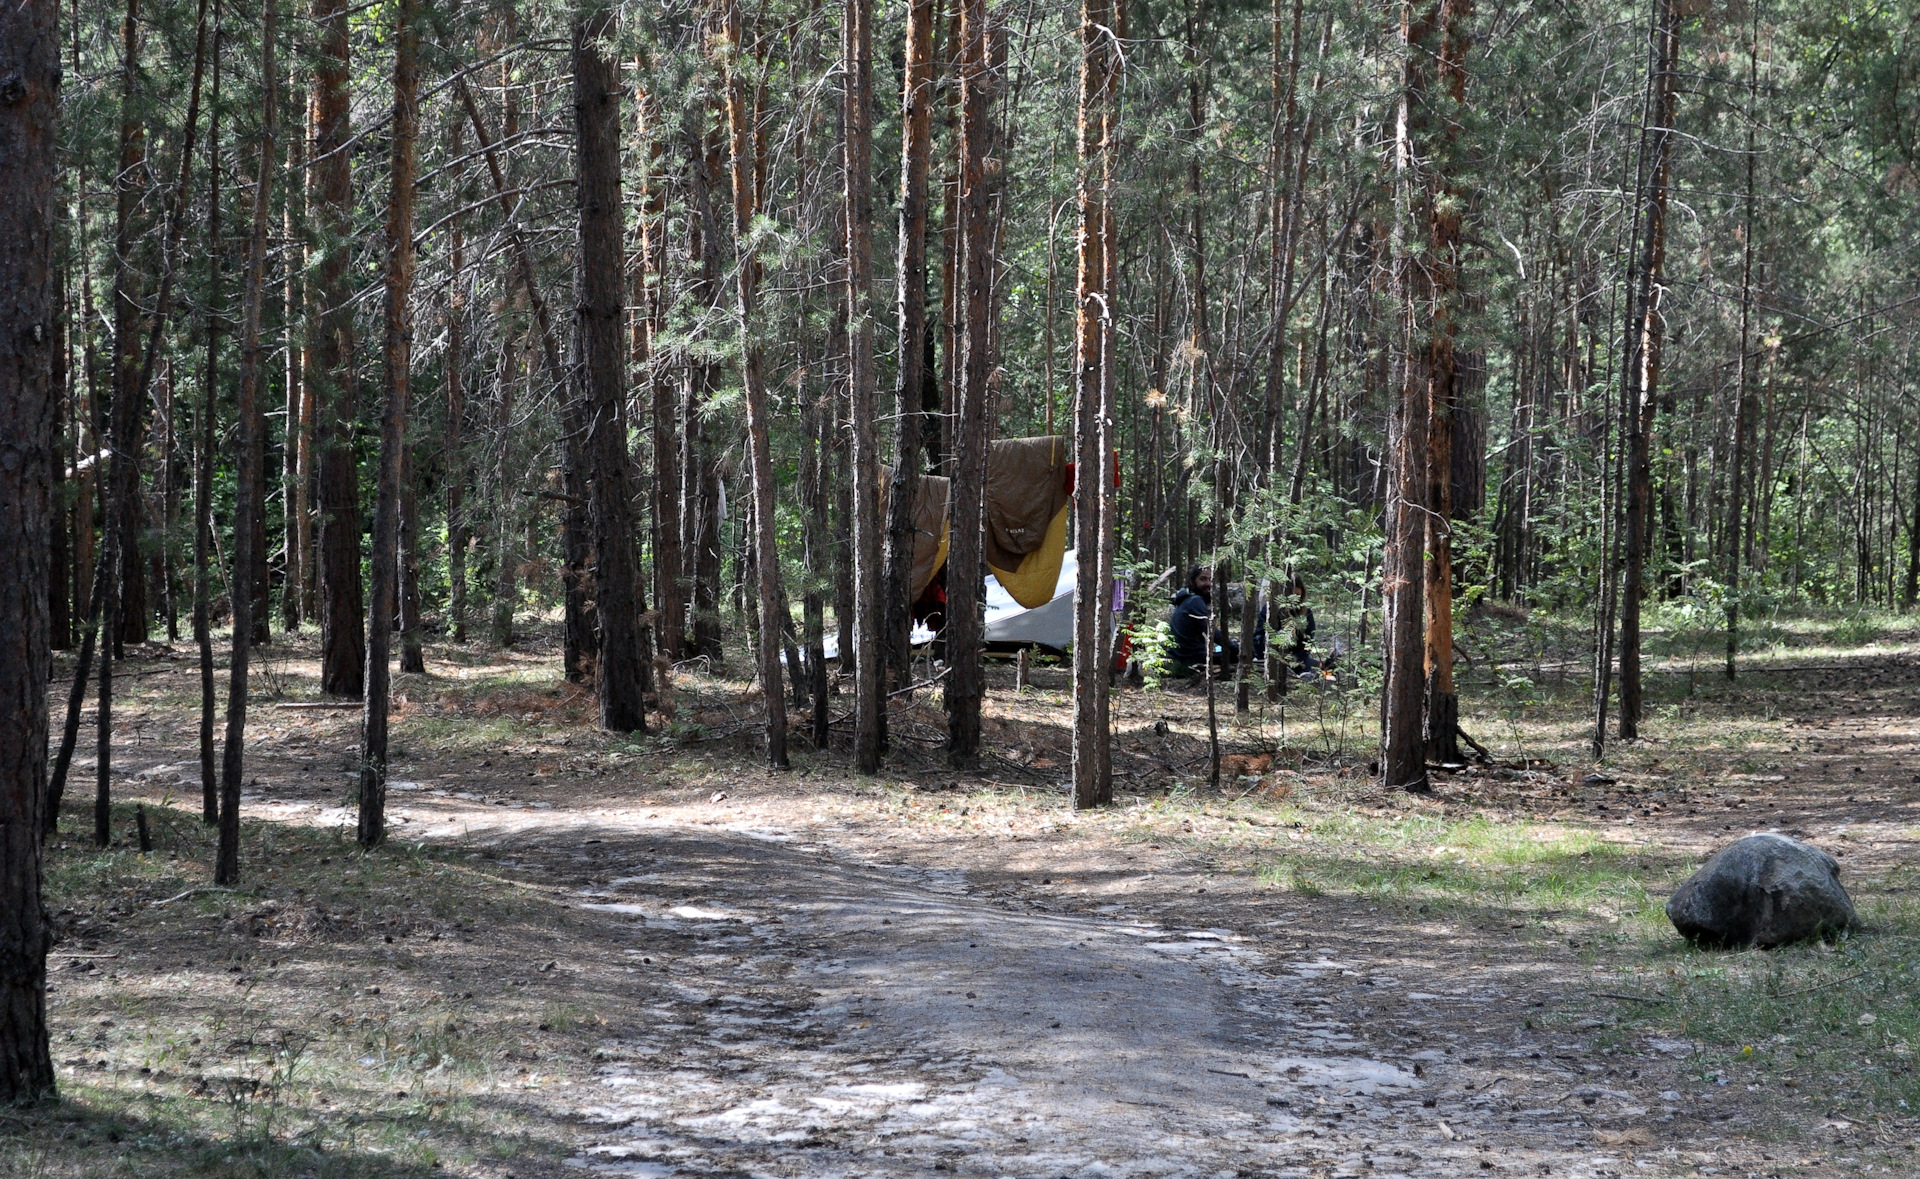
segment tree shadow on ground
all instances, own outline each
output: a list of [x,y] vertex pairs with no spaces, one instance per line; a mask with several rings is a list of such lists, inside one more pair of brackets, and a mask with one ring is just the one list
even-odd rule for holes
[[[421,1148],[413,1161],[370,1150],[339,1147],[247,1131],[229,1134],[212,1133],[171,1109],[172,1103],[129,1094],[121,1105],[86,1092],[37,1106],[9,1109],[0,1114],[0,1175],[53,1179],[140,1179],[165,1177],[239,1179],[423,1179],[445,1173],[434,1152]],[[558,1148],[549,1143],[536,1153],[552,1156]]]

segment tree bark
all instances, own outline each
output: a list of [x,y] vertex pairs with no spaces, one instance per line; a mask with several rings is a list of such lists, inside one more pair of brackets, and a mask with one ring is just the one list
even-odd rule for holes
[[[807,526],[802,530],[802,556],[805,584],[803,599],[803,640],[806,654],[811,712],[809,739],[816,752],[828,749],[830,725],[827,670],[824,651],[824,597],[822,590],[830,550],[829,493],[825,476],[829,450],[827,432],[830,417],[821,403],[832,404],[834,390],[830,379],[821,381],[825,397],[814,392],[815,386],[803,372],[801,379],[800,404],[802,431],[799,489]],[[822,365],[823,375],[831,371],[831,365]]]
[[1083,809],[1112,803],[1109,735],[1109,668],[1102,662],[1112,621],[1098,553],[1109,546],[1112,517],[1108,425],[1111,412],[1112,293],[1107,282],[1107,253],[1112,247],[1110,199],[1118,55],[1112,0],[1083,0],[1081,16],[1081,60],[1077,144],[1079,168],[1074,419],[1076,474],[1074,502],[1079,558],[1075,587],[1073,653],[1074,695],[1072,770],[1075,806]]
[[781,587],[775,513],[776,492],[771,451],[770,426],[759,341],[756,337],[756,304],[760,265],[753,238],[757,185],[755,109],[739,65],[747,50],[738,0],[728,0],[724,33],[725,76],[737,258],[735,270],[743,385],[747,412],[747,436],[754,503],[753,544],[760,626],[759,661],[766,716],[767,763],[775,769],[789,768],[786,746],[787,720],[781,661],[785,600]]
[[207,224],[208,262],[206,294],[205,351],[194,480],[194,595],[192,628],[197,649],[201,696],[198,745],[203,794],[203,821],[210,826],[219,822],[219,800],[214,739],[217,703],[214,659],[212,651],[210,562],[213,558],[212,486],[213,482],[219,364],[219,340],[223,325],[220,304],[222,286],[221,203],[219,156],[220,67],[219,12],[216,0],[212,81],[209,120]]
[[881,571],[881,523],[879,515],[873,328],[871,130],[873,0],[846,0],[843,30],[843,82],[845,161],[846,290],[848,326],[849,427],[851,436],[852,554],[854,624],[850,644],[844,628],[841,635],[842,662],[852,653],[854,672],[854,758],[856,771],[866,776],[878,773],[885,736]]
[[513,642],[513,622],[517,591],[513,543],[514,527],[512,507],[514,500],[508,468],[510,449],[509,430],[512,412],[517,349],[515,341],[503,341],[495,386],[492,427],[495,449],[493,460],[494,512],[494,532],[491,539],[494,551],[494,571],[490,626],[490,638],[494,646],[505,649]]
[[384,394],[373,533],[357,834],[363,848],[383,842],[389,726],[390,655],[397,601],[406,455],[406,421],[409,404],[412,331],[410,300],[415,264],[413,234],[418,122],[418,0],[398,0],[393,9],[395,55],[392,80],[392,133],[386,225],[385,304],[383,351]]
[[962,0],[959,56],[961,93],[959,228],[963,316],[958,387],[955,394],[955,443],[950,505],[950,545],[947,573],[946,653],[949,670],[945,688],[949,760],[956,769],[972,769],[978,765],[984,680],[982,667],[983,497],[993,396],[992,314],[993,254],[990,198],[993,180],[991,104],[999,85],[990,60],[992,34],[986,0]]
[[[144,291],[134,258],[143,233],[136,220],[141,196],[146,147],[145,120],[141,107],[140,32],[142,21],[139,0],[126,0],[123,17],[118,168],[115,179],[114,285],[112,295],[114,323],[109,481],[110,488],[138,487],[138,459],[144,443],[145,409],[139,386]],[[105,526],[113,532],[120,572],[107,600],[106,616],[111,640],[103,654],[100,685],[110,694],[111,677],[105,657],[122,657],[124,642],[143,643],[147,637],[145,573],[139,544],[142,515],[139,495],[109,492],[116,510]]]
[[[215,882],[231,887],[239,878],[239,813],[247,703],[250,647],[253,631],[255,537],[264,524],[257,515],[258,489],[264,474],[263,445],[264,426],[259,397],[263,362],[261,332],[270,203],[277,131],[275,88],[269,85],[262,88],[260,145],[244,277],[244,306],[241,329],[241,360],[237,398],[238,433],[235,535],[230,586],[233,628],[227,720],[223,759]],[[262,78],[275,78],[276,0],[265,0],[261,30]]]
[[365,661],[365,608],[362,593],[361,508],[354,434],[359,407],[350,270],[354,197],[351,180],[348,8],[347,0],[312,0],[312,22],[318,30],[309,179],[313,187],[310,202],[318,259],[310,286],[311,345],[314,362],[308,374],[310,394],[316,399],[319,503],[318,578],[322,692],[355,699],[363,694]]
[[49,1099],[56,1093],[45,1005],[46,961],[51,935],[42,901],[41,835],[47,783],[49,643],[49,554],[58,391],[50,382],[56,309],[53,276],[55,147],[60,84],[58,6],[55,0],[25,0],[0,7],[0,158],[8,162],[0,174],[0,303],[6,307],[4,339],[0,339],[0,553],[0,710],[0,1102],[24,1104]]
[[401,645],[400,668],[402,673],[421,674],[425,673],[421,611],[422,607],[420,587],[418,485],[417,461],[413,445],[402,446],[402,462],[398,556],[398,614]]
[[1441,764],[1460,763],[1458,704],[1453,678],[1451,534],[1454,517],[1452,480],[1456,418],[1461,408],[1459,364],[1455,344],[1459,311],[1461,212],[1466,196],[1447,172],[1460,132],[1464,101],[1472,0],[1446,0],[1438,6],[1438,26],[1426,39],[1438,38],[1438,53],[1434,56],[1435,85],[1427,100],[1428,113],[1422,121],[1428,143],[1419,148],[1425,167],[1422,208],[1426,241],[1420,264],[1425,273],[1422,294],[1427,301],[1424,332],[1427,430],[1424,568],[1426,736],[1425,760]]
[[1401,4],[1402,82],[1394,148],[1396,214],[1393,241],[1393,276],[1399,319],[1395,399],[1388,437],[1390,463],[1382,582],[1385,677],[1382,706],[1381,785],[1387,789],[1428,790],[1424,705],[1429,688],[1430,584],[1425,558],[1432,493],[1435,389],[1443,406],[1450,389],[1451,339],[1448,317],[1451,258],[1433,259],[1426,252],[1435,235],[1437,162],[1432,155],[1444,147],[1443,121],[1436,110],[1447,98],[1435,92],[1432,62],[1439,55],[1456,8],[1468,0],[1439,0],[1416,9],[1410,0]]
[[[51,466],[51,502],[49,570],[49,642],[51,650],[68,650],[74,644],[75,537],[69,527],[77,481],[66,478],[67,466],[74,461],[79,432],[71,370],[71,324],[69,312],[67,276],[63,266],[56,266],[53,275],[53,319],[48,392],[55,402],[55,449]],[[56,234],[56,256],[68,249],[64,218]]]
[[[932,146],[932,111],[935,100],[933,46],[937,0],[908,0],[901,115],[902,131],[899,228],[897,251],[897,372],[894,403],[896,426],[892,487],[909,491],[918,487],[921,463],[922,407],[925,396],[927,336],[926,307],[929,180]],[[911,572],[915,535],[912,494],[898,493],[889,496],[886,537],[884,598],[888,683],[895,691],[911,683]]]
[[[1742,229],[1742,261],[1738,351],[1735,377],[1732,458],[1729,485],[1727,566],[1725,616],[1725,676],[1731,682],[1737,675],[1739,600],[1743,561],[1743,534],[1749,403],[1750,363],[1749,349],[1752,312],[1753,237],[1755,230],[1755,101],[1757,86],[1757,54],[1758,10],[1750,11],[1751,26],[1747,93],[1744,194]],[[1913,524],[1920,529],[1920,517]]]
[[[287,243],[282,305],[286,407],[283,436],[281,504],[283,511],[283,576],[280,607],[281,630],[291,635],[297,634],[304,615],[302,597],[310,561],[308,549],[311,534],[308,489],[312,419],[311,397],[304,378],[304,351],[299,345],[295,323],[304,301],[301,291],[305,252],[299,236],[304,219],[295,212],[305,186],[290,179],[282,210],[283,238]],[[288,173],[297,178],[304,170],[303,136],[290,135]],[[290,95],[290,105],[297,112],[301,98],[296,87]]]
[[579,216],[575,338],[577,386],[571,396],[582,407],[584,456],[596,561],[595,610],[598,623],[598,717],[603,728],[622,732],[645,731],[645,695],[650,685],[648,652],[643,651],[637,598],[638,570],[635,554],[631,463],[626,438],[623,310],[626,293],[620,183],[620,87],[606,45],[614,33],[613,11],[600,0],[584,0],[574,13],[572,32],[573,88]]
[[1651,70],[1647,116],[1641,142],[1644,188],[1640,218],[1639,266],[1631,298],[1623,412],[1627,414],[1625,551],[1620,607],[1619,696],[1618,734],[1622,740],[1636,740],[1643,709],[1640,621],[1646,563],[1651,541],[1651,453],[1665,326],[1662,305],[1671,152],[1677,83],[1678,19],[1676,0],[1654,0]]
[[672,662],[683,655],[687,595],[681,575],[683,556],[679,506],[678,439],[676,425],[677,392],[672,379],[673,369],[660,354],[658,340],[665,327],[667,267],[667,183],[659,168],[665,157],[666,138],[654,95],[642,85],[635,101],[640,134],[647,151],[646,167],[641,171],[641,272],[638,277],[646,333],[648,411],[651,418],[652,508],[654,600],[659,617],[656,651],[665,657],[657,690],[665,693]]
[[[145,138],[133,112],[136,95],[138,10],[136,0],[129,0],[124,33],[125,75],[122,103],[120,202],[116,228],[116,320],[115,363],[114,427],[108,477],[102,562],[121,574],[104,582],[103,634],[98,682],[96,746],[95,842],[103,847],[110,843],[113,679],[112,666],[122,640],[144,642],[146,635],[143,562],[138,551],[139,510],[127,508],[129,501],[139,499],[139,459],[148,404],[175,274],[176,254],[184,218],[205,53],[206,9],[201,6],[186,129],[182,142],[179,178],[164,235],[164,271],[144,355],[136,336],[143,323],[131,263],[130,170],[139,168]],[[129,609],[141,615],[134,628],[123,627],[122,616]],[[79,701],[85,672],[76,673],[74,701]],[[56,775],[64,787],[65,752]],[[57,816],[58,789],[51,798]]]
[[[470,469],[464,450],[465,386],[465,329],[468,310],[462,217],[456,211],[448,224],[450,279],[448,289],[447,324],[447,350],[443,364],[447,401],[443,450],[446,485],[444,490],[448,540],[448,567],[449,589],[448,620],[449,637],[453,643],[465,644],[468,603],[467,552],[472,534],[464,503]],[[457,157],[462,153],[462,128],[457,118],[449,129],[451,153]],[[456,184],[452,199],[458,207],[465,199],[464,185]]]

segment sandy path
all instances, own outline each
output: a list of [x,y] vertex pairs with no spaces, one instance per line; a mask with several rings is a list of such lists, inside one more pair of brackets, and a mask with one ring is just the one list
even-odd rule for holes
[[599,1075],[605,1097],[582,1113],[605,1132],[573,1165],[623,1175],[1321,1176],[1326,1175],[1611,1174],[1621,1162],[1573,1141],[1583,1122],[1563,1105],[1575,1088],[1533,1098],[1524,1126],[1498,1130],[1472,1112],[1430,1108],[1445,1077],[1414,1075],[1445,1067],[1440,1051],[1381,1051],[1329,1008],[1329,994],[1352,984],[1404,989],[1409,982],[1314,953],[1284,959],[1237,930],[1165,928],[1115,915],[1070,916],[1013,911],[972,896],[961,872],[847,865],[820,845],[797,845],[776,831],[747,835],[657,828],[647,871],[604,879],[583,906],[629,923],[638,944],[665,933],[700,938],[705,952],[680,959],[671,985],[678,1002],[654,1008],[651,1034],[611,1048]]

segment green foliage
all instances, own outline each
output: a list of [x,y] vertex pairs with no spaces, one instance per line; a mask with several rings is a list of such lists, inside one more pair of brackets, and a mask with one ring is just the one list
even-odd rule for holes
[[1170,655],[1174,642],[1169,616],[1162,612],[1145,623],[1137,624],[1131,632],[1134,656],[1140,664],[1144,677],[1145,688],[1150,691],[1160,691],[1172,670]]

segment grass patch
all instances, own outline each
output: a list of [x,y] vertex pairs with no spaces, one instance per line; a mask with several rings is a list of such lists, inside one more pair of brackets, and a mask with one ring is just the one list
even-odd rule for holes
[[[0,1118],[0,1176],[426,1176],[483,1159],[514,1157],[556,1164],[571,1150],[540,1110],[502,1099],[502,1090],[531,1083],[517,1060],[540,1060],[533,1078],[582,1072],[601,1019],[580,1000],[540,994],[486,956],[487,945],[537,937],[566,920],[544,896],[466,865],[461,847],[436,851],[395,841],[368,854],[336,832],[253,822],[243,826],[243,887],[210,890],[213,835],[192,812],[149,805],[156,847],[150,854],[63,835],[46,847],[46,901],[58,938],[50,960],[49,1012],[61,1100]],[[114,829],[132,836],[132,806],[115,807]],[[64,825],[70,833],[91,819],[70,807]]]
[[[1920,1036],[1920,903],[1892,893],[1892,879],[1859,890],[1875,890],[1861,907],[1865,931],[1830,942],[1813,942],[1767,951],[1724,952],[1697,949],[1671,936],[1643,939],[1639,959],[1615,976],[1614,994],[1635,996],[1616,1002],[1614,1037],[1636,1032],[1689,1041],[1698,1048],[1689,1063],[1690,1078],[1702,1083],[1755,1085],[1779,1098],[1813,1098],[1824,1108],[1857,1117],[1907,1117],[1920,1107],[1920,1076],[1914,1059]],[[1910,889],[1911,872],[1900,874]]]
[[1664,858],[1611,845],[1583,830],[1528,823],[1498,823],[1480,817],[1450,821],[1419,815],[1382,820],[1348,811],[1299,820],[1311,837],[1258,867],[1259,879],[1276,887],[1299,891],[1298,883],[1306,880],[1312,893],[1356,896],[1413,907],[1488,910],[1507,915],[1532,917],[1576,915],[1610,921],[1642,916],[1659,907],[1648,886],[1664,882],[1676,868]]

